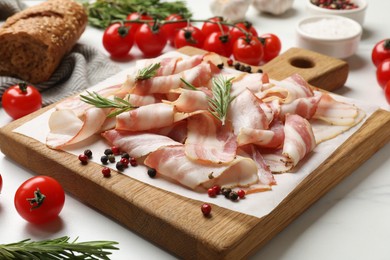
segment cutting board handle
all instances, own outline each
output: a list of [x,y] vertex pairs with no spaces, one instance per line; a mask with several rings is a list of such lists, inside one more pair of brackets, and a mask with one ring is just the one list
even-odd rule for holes
[[293,47],[259,68],[268,73],[273,78],[277,80],[281,80],[295,73],[300,74],[311,85],[315,87],[330,91],[336,90],[344,85],[348,77],[349,69],[348,63],[342,60],[331,57],[315,52],[304,49],[296,48]]

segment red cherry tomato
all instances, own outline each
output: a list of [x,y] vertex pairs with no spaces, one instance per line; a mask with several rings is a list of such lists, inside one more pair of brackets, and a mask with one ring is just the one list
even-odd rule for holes
[[232,53],[232,50],[233,46],[229,36],[228,34],[223,34],[220,32],[214,32],[207,36],[206,37],[203,45],[203,49],[207,51],[214,52],[218,54],[229,58]]
[[137,31],[135,35],[135,41],[138,47],[141,51],[146,57],[154,57],[160,54],[163,50],[166,45],[167,41],[165,36],[158,26],[151,25],[147,24],[143,24]]
[[17,190],[15,194],[14,201],[15,207],[20,216],[29,222],[37,224],[47,223],[57,218],[64,205],[65,199],[65,194],[61,185],[53,178],[46,176],[35,176],[25,181]]
[[132,47],[134,43],[134,29],[128,24],[122,25],[119,23],[114,23],[107,27],[104,32],[103,37],[103,45],[106,50],[111,56],[115,58],[119,58],[127,56]]
[[17,119],[33,112],[41,108],[42,106],[42,100],[41,95],[37,89],[32,86],[25,83],[21,83],[10,87],[3,93],[2,100],[2,105],[6,113],[10,115],[13,119]]
[[[142,13],[135,12],[128,14],[126,18],[128,20],[153,20],[153,17],[145,13]],[[132,22],[134,23],[129,22],[131,23],[125,23],[131,25],[133,29],[132,30],[134,33],[141,27],[142,23],[138,23]]]
[[264,52],[263,59],[264,62],[267,62],[278,56],[281,50],[281,42],[279,38],[275,35],[270,33],[268,33],[260,36],[260,40],[262,41],[263,45]]
[[383,61],[377,66],[376,75],[378,83],[382,88],[384,88],[386,84],[390,79],[390,58],[388,59],[386,59]]
[[252,37],[242,37],[236,40],[233,46],[233,55],[235,59],[239,61],[247,64],[256,66],[259,65],[259,64],[262,59],[263,55],[263,46],[259,39],[254,36],[250,36]]
[[373,49],[371,57],[373,62],[375,66],[377,66],[384,60],[390,58],[390,39],[384,39],[376,44]]
[[232,41],[233,42],[234,42],[240,37],[245,36],[244,32],[241,31],[243,30],[249,33],[250,33],[254,36],[258,36],[258,34],[256,30],[253,26],[249,21],[243,21],[245,22],[240,22],[235,24],[235,27],[231,27],[230,32],[229,31]]
[[204,22],[202,27],[201,30],[204,36],[206,37],[212,33],[215,32],[221,32],[221,29],[224,34],[225,34],[229,32],[229,27],[226,25],[216,23],[219,22],[223,22],[223,18],[218,16],[217,17],[213,17],[207,20],[212,21],[210,22]]
[[385,97],[388,103],[390,104],[390,81],[388,81],[384,89],[385,95]]
[[[187,22],[173,22],[175,23],[170,23],[164,24],[161,28],[161,29],[164,33],[167,39],[170,43],[172,45],[174,45],[174,39],[176,34],[180,29],[185,27],[187,26]],[[181,15],[177,14],[171,14],[164,20],[168,21],[172,21],[183,20],[183,18]]]
[[203,48],[204,36],[201,30],[195,26],[189,25],[184,28],[180,29],[178,33],[176,35],[174,40],[174,44],[175,48],[180,48],[186,46],[191,46],[199,48]]

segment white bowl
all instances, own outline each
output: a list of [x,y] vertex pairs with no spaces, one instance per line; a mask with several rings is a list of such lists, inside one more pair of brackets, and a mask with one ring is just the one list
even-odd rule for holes
[[311,3],[311,0],[306,0],[306,8],[307,14],[312,15],[336,15],[341,16],[352,19],[359,23],[359,24],[363,26],[364,22],[365,14],[368,4],[366,0],[353,0],[353,4],[354,3],[359,6],[358,7],[358,8],[346,10],[339,10],[323,8],[315,5],[316,4]]
[[298,47],[315,51],[333,57],[343,59],[354,55],[357,49],[361,38],[362,28],[357,22],[351,19],[339,16],[327,15],[322,15],[320,16],[313,16],[302,19],[298,24],[296,30],[297,37],[296,38]]

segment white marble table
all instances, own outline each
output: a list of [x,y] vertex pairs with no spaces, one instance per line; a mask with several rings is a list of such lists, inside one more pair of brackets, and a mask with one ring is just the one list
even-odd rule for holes
[[[288,260],[335,259],[384,259],[390,259],[390,159],[390,144],[387,145],[322,198],[267,244],[253,255],[251,259],[284,259]],[[68,194],[65,206],[58,220],[44,227],[36,227],[25,222],[17,213],[13,204],[13,197],[18,186],[24,181],[34,175],[32,172],[19,166],[0,153],[0,170],[4,184],[0,199],[0,244],[18,241],[26,238],[41,239],[66,235],[73,237],[79,237],[79,241],[94,240],[111,240],[118,241],[120,250],[113,253],[112,259],[173,259],[175,256],[151,243],[114,221],[82,203]],[[356,55],[348,59],[350,74],[345,86],[336,93],[360,100],[368,100],[386,110],[390,109],[384,97],[382,89],[376,84],[375,69],[370,60],[371,50],[374,44],[383,38],[390,37],[388,14],[390,9],[390,1],[371,0],[368,7],[363,36]],[[252,21],[260,33],[273,32],[283,40],[283,51],[295,46],[295,25],[305,14],[303,0],[296,0],[292,9],[282,16],[276,17],[258,13],[252,8],[248,11],[247,18]],[[209,0],[192,0],[187,3],[196,18],[207,18],[211,16],[208,6]],[[91,44],[104,51],[101,42],[102,31],[89,27],[82,37],[81,42]],[[0,108],[0,126],[12,121]],[[131,66],[132,62],[117,62],[123,68]],[[133,50],[134,58],[140,57],[139,52]],[[26,1],[34,5],[37,1]]]

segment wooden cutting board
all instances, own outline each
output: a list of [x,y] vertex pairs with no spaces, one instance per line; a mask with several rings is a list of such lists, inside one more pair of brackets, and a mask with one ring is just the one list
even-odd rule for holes
[[[390,113],[379,109],[366,121],[364,125],[298,186],[268,215],[258,218],[229,210],[214,205],[211,218],[204,218],[200,212],[201,201],[196,201],[156,188],[120,174],[115,174],[109,179],[101,177],[101,165],[91,163],[82,167],[75,155],[49,149],[43,144],[28,137],[12,132],[16,128],[53,107],[50,106],[9,124],[0,129],[0,149],[8,157],[38,174],[52,176],[62,184],[65,190],[99,211],[116,220],[142,236],[178,256],[185,259],[238,259],[245,258],[252,254],[284,228],[324,194],[352,172],[390,140]],[[261,68],[273,78],[281,79],[296,72],[300,73],[313,85],[331,90],[342,86],[347,78],[348,67],[345,62],[305,50],[293,48]],[[201,52],[193,48],[185,48],[180,51],[190,55]]]

